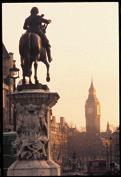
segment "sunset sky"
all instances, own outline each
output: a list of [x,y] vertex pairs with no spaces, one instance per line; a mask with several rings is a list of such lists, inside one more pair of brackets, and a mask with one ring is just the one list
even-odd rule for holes
[[[14,53],[14,59],[16,60],[16,64],[21,70],[20,63],[20,59],[18,47],[20,36],[25,32],[23,29],[24,20],[30,15],[30,11],[33,6],[38,7],[40,14],[45,14],[45,19],[51,19],[52,23],[48,25],[47,32],[46,34],[50,42],[51,46],[53,60],[50,66],[50,74],[51,80],[48,84],[46,81],[46,68],[43,63],[39,62],[38,69],[38,75],[39,81],[43,84],[47,84],[51,92],[58,92],[60,98],[57,103],[53,108],[53,113],[57,118],[57,122],[62,115],[69,124],[72,122],[79,128],[81,127],[85,127],[85,103],[88,96],[88,90],[90,86],[92,77],[98,100],[99,99],[101,107],[101,130],[105,130],[107,122],[117,127],[119,123],[119,30],[118,7],[118,2],[107,2],[83,3],[78,3],[2,3],[2,40],[8,52]],[[21,78],[16,81],[19,81],[22,77]]]

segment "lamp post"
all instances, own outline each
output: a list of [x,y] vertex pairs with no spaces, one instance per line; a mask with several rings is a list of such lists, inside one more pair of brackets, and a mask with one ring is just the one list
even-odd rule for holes
[[109,139],[110,141],[110,169],[112,172],[112,139],[111,135]]
[[76,153],[74,151],[72,154],[72,170],[75,171],[76,169]]
[[[15,92],[16,88],[16,79],[19,78],[19,68],[17,68],[15,64],[16,60],[13,60],[13,68],[12,66],[9,70],[10,78],[13,79],[13,92]],[[16,117],[15,106],[14,104],[13,115],[13,121],[14,131],[16,131]]]
[[110,168],[109,161],[109,146],[107,142],[106,143],[105,145],[106,149],[106,155],[107,167]]
[[10,78],[13,79],[13,91],[17,90],[16,89],[16,79],[19,78],[19,68],[17,68],[15,64],[16,60],[13,60],[13,68],[12,66],[9,70]]

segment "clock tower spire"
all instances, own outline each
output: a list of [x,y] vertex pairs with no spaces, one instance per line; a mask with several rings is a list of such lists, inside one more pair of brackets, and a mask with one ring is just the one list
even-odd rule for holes
[[86,125],[86,132],[89,133],[99,133],[100,131],[100,104],[96,96],[96,91],[93,84],[93,80],[91,80],[91,85],[90,85],[88,97],[85,104],[85,109]]

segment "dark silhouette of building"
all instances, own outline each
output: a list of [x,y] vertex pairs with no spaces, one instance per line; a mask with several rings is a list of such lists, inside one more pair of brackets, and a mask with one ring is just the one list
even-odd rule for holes
[[11,80],[10,81],[9,72],[10,67],[12,67],[13,61],[13,53],[8,53],[7,49],[5,47],[3,43],[2,45],[2,69],[3,77],[3,81],[2,86],[3,84],[3,90],[2,88],[3,92],[3,130],[6,131],[11,131],[12,129],[12,110],[10,101],[7,96],[11,91],[12,93],[12,84],[13,84]]

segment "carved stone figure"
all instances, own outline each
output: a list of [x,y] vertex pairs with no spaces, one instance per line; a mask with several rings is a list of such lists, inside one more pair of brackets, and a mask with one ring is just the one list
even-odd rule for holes
[[42,104],[41,108],[39,112],[39,120],[41,129],[41,133],[43,131],[46,136],[47,134],[47,128],[48,130],[47,123],[47,106],[43,104]]
[[17,154],[17,158],[20,160],[36,160],[47,159],[47,154],[45,149],[45,145],[42,141],[38,140],[34,140],[36,141],[28,142],[26,141],[22,143],[22,145],[20,149]]

